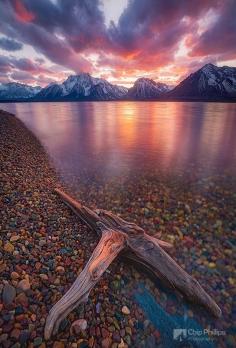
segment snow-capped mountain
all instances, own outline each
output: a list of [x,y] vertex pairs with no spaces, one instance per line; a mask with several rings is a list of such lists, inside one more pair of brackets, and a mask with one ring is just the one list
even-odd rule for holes
[[150,99],[173,100],[177,99],[186,100],[229,100],[236,101],[236,67],[218,67],[212,64],[207,64],[200,69],[189,76],[173,89],[164,83],[156,82],[148,78],[139,78],[129,90],[122,86],[114,85],[103,79],[93,77],[86,73],[70,76],[62,84],[52,83],[44,88],[31,86],[18,83],[12,83],[0,84],[0,101],[27,100],[31,101],[72,100],[108,100],[152,100]]
[[161,96],[170,90],[169,86],[163,83],[153,81],[152,79],[146,78],[139,78],[134,84],[134,86],[129,89],[127,96],[132,99],[139,99],[143,100],[148,99],[153,99],[157,98]]
[[212,100],[225,99],[236,98],[236,67],[230,67],[225,66],[221,67],[218,67],[212,64],[207,64],[197,71],[193,73],[184,80],[176,87],[169,93],[169,97],[173,98],[190,99]]
[[11,83],[0,84],[0,100],[8,100],[25,99],[33,97],[42,89],[38,86],[34,87],[27,85],[13,82]]
[[37,94],[36,98],[43,100],[113,100],[122,99],[127,94],[127,90],[125,87],[114,85],[103,79],[95,78],[86,73],[82,73],[82,74],[70,76],[61,84],[51,84],[44,88]]

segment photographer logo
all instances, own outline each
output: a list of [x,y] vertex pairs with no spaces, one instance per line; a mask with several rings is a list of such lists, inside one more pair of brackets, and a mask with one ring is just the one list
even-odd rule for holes
[[187,336],[187,329],[174,329],[173,332],[173,339],[175,340],[179,340],[177,341],[182,342]]

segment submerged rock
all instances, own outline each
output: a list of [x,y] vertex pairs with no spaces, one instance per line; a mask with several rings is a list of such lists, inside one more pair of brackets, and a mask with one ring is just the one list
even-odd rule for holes
[[127,306],[123,306],[122,309],[122,313],[126,315],[129,315],[130,313],[130,311],[128,307]]

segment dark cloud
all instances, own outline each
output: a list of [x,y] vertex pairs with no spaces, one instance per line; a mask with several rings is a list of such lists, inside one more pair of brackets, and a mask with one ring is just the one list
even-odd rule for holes
[[106,41],[106,28],[104,22],[104,15],[100,8],[100,0],[72,0],[66,1],[62,0],[58,0],[55,4],[50,1],[45,0],[37,1],[31,1],[29,0],[25,2],[31,12],[35,14],[35,18],[34,23],[38,26],[45,29],[49,32],[56,34],[61,35],[64,39],[76,52],[80,52],[88,48],[97,47]]
[[8,75],[12,82],[12,80],[17,81],[28,84],[37,84],[43,86],[41,85],[46,85],[50,83],[55,82],[55,80],[52,76],[51,78],[46,76],[43,74],[35,76],[32,76],[32,74],[28,72],[22,71],[15,71]]
[[0,73],[8,73],[10,70],[11,72],[12,66],[8,58],[4,56],[0,56]]
[[182,35],[191,30],[195,19],[197,19],[208,10],[213,7],[218,6],[219,1],[215,0],[206,0],[202,1],[194,0],[164,0],[160,1],[154,0],[130,0],[128,6],[124,11],[120,18],[117,26],[112,24],[109,31],[111,40],[116,45],[118,49],[129,51],[140,49],[144,50],[148,46],[154,47],[157,49],[162,49],[163,42],[166,47],[171,46],[180,40]]
[[[43,60],[38,61],[27,58],[17,58],[11,55],[9,56],[0,55],[0,70],[1,82],[6,80],[13,81],[22,81],[26,83],[36,83],[42,86],[44,86],[52,82],[59,80],[61,81],[65,79],[71,72],[67,71],[59,70],[57,65],[53,65],[48,68],[45,64]],[[2,76],[7,77],[3,80]]]
[[31,81],[31,83],[37,80],[42,84],[49,83],[53,81],[57,75],[52,69],[48,69],[42,64],[27,58],[16,58],[13,56],[5,56],[1,55],[0,58],[0,74],[4,74],[9,77],[10,77],[14,80],[18,80],[27,82]]
[[10,58],[11,63],[14,64],[14,67],[19,69],[20,70],[31,72],[33,71],[37,71],[37,69],[40,69],[40,66],[35,64],[33,61],[27,58],[19,58],[21,59]]
[[[34,47],[38,51],[57,64],[71,68],[76,71],[85,70],[91,70],[91,64],[84,58],[76,54],[76,50],[78,51],[88,47],[90,40],[94,41],[99,33],[96,17],[96,7],[99,1],[72,1],[67,2],[58,0],[57,4],[54,4],[50,1],[43,0],[39,1],[20,1],[20,8],[18,4],[19,0],[10,1],[5,0],[0,13],[0,31],[8,36],[17,38],[19,40]],[[92,29],[86,31],[86,24],[88,28],[88,22],[94,31],[94,38]],[[87,34],[87,40],[83,39]]]
[[46,62],[45,61],[43,58],[42,58],[36,58],[35,61],[41,64]]
[[208,30],[204,31],[200,37],[195,40],[195,44],[193,46],[191,54],[193,56],[199,56],[220,55],[222,58],[227,59],[236,58],[236,0],[226,0],[221,2],[221,6],[218,13],[216,13],[217,17],[212,26]]
[[14,51],[21,50],[23,46],[23,44],[12,39],[7,38],[3,37],[1,38],[0,39],[0,48],[1,48],[8,51]]
[[[131,69],[136,69],[136,75],[138,71],[150,71],[154,69],[158,69],[174,62],[176,52],[178,51],[180,42],[190,33],[196,33],[198,29],[198,22],[210,9],[214,9],[220,7],[220,1],[216,0],[207,0],[203,1],[189,0],[188,1],[182,0],[165,0],[161,1],[151,0],[131,0],[119,19],[118,24],[111,23],[108,34],[110,45],[100,58],[101,65],[105,62],[121,73]],[[114,55],[122,58],[114,59]]]
[[[110,67],[112,75],[117,77],[125,75],[138,74],[144,71],[150,72],[180,61],[175,58],[181,42],[185,41],[188,48],[191,52],[191,57],[186,56],[181,63],[186,65],[183,74],[187,73],[186,68],[200,64],[206,58],[213,61],[221,59],[228,59],[235,56],[236,38],[236,9],[235,0],[130,0],[127,7],[123,12],[117,24],[111,23],[109,27],[106,27],[100,0],[42,0],[38,1],[28,0],[2,0],[0,15],[0,32],[11,38],[32,46],[36,51],[59,67],[58,71],[65,68],[76,72],[85,71],[92,72],[101,71],[103,67]],[[44,61],[32,61],[24,59],[15,61],[12,57],[8,62],[0,62],[0,69],[7,71],[13,69],[36,74],[36,68],[40,74],[52,74],[44,68]],[[210,13],[214,13],[216,17],[211,27],[205,25],[204,29],[200,31],[200,21]],[[97,63],[92,63],[89,57],[90,53],[96,53],[98,57]],[[176,66],[176,71],[180,71]],[[46,80],[48,76],[44,75]]]
[[31,73],[51,73],[50,69],[45,68],[45,67],[38,63],[33,61],[33,60],[26,58],[16,58],[13,56],[2,56],[4,55],[0,56],[0,71],[3,72],[8,72],[14,70],[18,70]]
[[32,81],[32,74],[29,73],[24,71],[25,72],[21,71],[16,71],[12,72],[9,76],[10,76],[12,80],[20,81],[26,83],[31,83]]

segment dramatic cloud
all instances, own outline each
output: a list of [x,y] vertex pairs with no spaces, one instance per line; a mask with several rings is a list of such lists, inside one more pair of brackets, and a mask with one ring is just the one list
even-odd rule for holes
[[21,50],[23,46],[23,44],[16,41],[12,39],[8,39],[8,38],[3,37],[1,38],[0,39],[0,48],[4,50],[10,51],[14,51]]
[[208,30],[204,31],[200,36],[193,46],[191,54],[193,56],[197,56],[218,55],[222,56],[227,59],[236,58],[236,4],[235,0],[230,0],[226,1],[222,1],[220,10],[218,14],[218,18]]
[[13,4],[17,18],[18,19],[21,21],[26,22],[31,22],[35,17],[35,16],[32,12],[28,11],[24,4],[21,0],[14,0],[13,3]]
[[12,67],[10,63],[8,58],[4,56],[0,56],[0,73],[6,73],[10,71],[11,71]]
[[[181,41],[186,38],[190,33],[197,32],[199,26],[198,21],[201,18],[212,8],[218,8],[220,3],[216,0],[210,0],[200,1],[190,0],[187,2],[183,0],[174,1],[170,0],[159,1],[153,0],[144,1],[140,0],[131,0],[119,20],[118,25],[111,24],[109,31],[110,40],[113,44],[113,51],[123,56],[125,60],[118,60],[118,64],[113,67],[120,70],[122,64],[125,70],[127,65],[139,70],[144,71],[149,71],[154,69],[158,72],[161,68],[175,63],[175,53],[178,51]],[[112,58],[110,63],[112,65]]]
[[[0,48],[14,52],[15,57],[0,60],[0,70],[10,73],[12,79],[25,79],[30,80],[29,72],[37,82],[40,75],[43,84],[56,76],[58,80],[65,75],[65,71],[72,73],[86,71],[98,76],[105,76],[112,81],[119,81],[125,84],[132,83],[137,77],[146,76],[173,83],[182,78],[191,71],[199,67],[206,62],[220,62],[236,59],[236,20],[236,7],[235,0],[144,0],[130,0],[126,3],[122,0],[123,11],[120,16],[115,22],[108,22],[107,6],[103,6],[103,0],[42,0],[38,1],[30,0],[2,0],[0,15],[0,33],[6,36],[0,40]],[[33,48],[35,55],[27,55],[29,48]],[[118,0],[109,0],[114,2],[114,7]],[[17,50],[22,53],[20,57]]]
[[41,59],[39,62],[26,58],[16,58],[13,56],[6,56],[0,55],[0,82],[6,81],[10,82],[12,81],[27,82],[25,83],[45,85],[50,83],[54,81],[60,81],[66,78],[69,72],[67,71],[58,70],[57,66],[53,66],[47,67],[43,63]]

